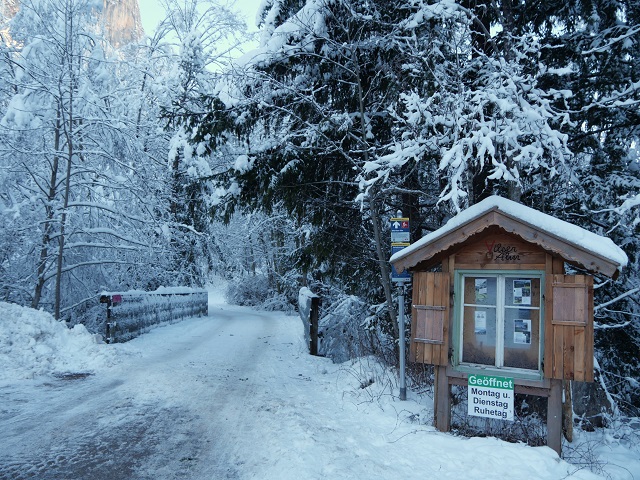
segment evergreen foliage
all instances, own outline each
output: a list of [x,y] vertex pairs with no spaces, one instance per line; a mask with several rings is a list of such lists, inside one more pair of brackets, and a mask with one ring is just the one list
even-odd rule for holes
[[615,239],[632,259],[618,282],[605,282],[597,288],[598,356],[609,393],[625,405],[637,405],[638,356],[619,356],[617,348],[636,354],[640,345],[638,307],[638,196],[640,192],[638,160],[638,8],[633,1],[573,2],[412,2],[317,0],[290,2],[273,0],[264,4],[260,48],[238,61],[230,79],[218,87],[216,112],[194,122],[198,140],[211,134],[211,150],[226,140],[227,168],[214,175],[216,211],[226,217],[238,211],[287,216],[294,224],[289,234],[296,249],[287,253],[288,268],[299,272],[290,279],[361,296],[372,307],[386,301],[384,270],[376,270],[381,251],[388,253],[387,235],[380,226],[400,208],[413,219],[413,239],[440,226],[449,215],[496,193]]

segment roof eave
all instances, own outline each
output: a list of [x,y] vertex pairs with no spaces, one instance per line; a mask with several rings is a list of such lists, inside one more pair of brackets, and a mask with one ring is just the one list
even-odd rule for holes
[[621,266],[615,262],[544,230],[494,207],[487,211],[428,243],[393,262],[397,271],[414,268],[417,264],[430,264],[430,260],[454,248],[472,237],[481,233],[488,228],[495,225],[527,242],[537,245],[549,252],[560,256],[566,261],[594,273],[600,273],[614,279],[619,275]]

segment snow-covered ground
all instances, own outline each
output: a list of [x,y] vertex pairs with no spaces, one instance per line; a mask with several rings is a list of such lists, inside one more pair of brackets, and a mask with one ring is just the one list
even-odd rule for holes
[[[566,463],[547,447],[533,448],[489,438],[461,438],[435,431],[431,425],[432,405],[427,396],[418,397],[409,392],[409,401],[398,401],[395,376],[380,369],[373,359],[339,365],[305,354],[301,321],[297,317],[225,305],[212,296],[208,318],[194,318],[156,329],[126,344],[105,345],[79,327],[69,331],[46,314],[0,302],[0,479],[72,479],[401,479],[444,478],[467,479],[582,479],[599,478],[584,465]],[[640,479],[640,454],[635,445],[629,446],[610,432],[580,433],[585,463],[599,466],[599,473],[614,479]]]

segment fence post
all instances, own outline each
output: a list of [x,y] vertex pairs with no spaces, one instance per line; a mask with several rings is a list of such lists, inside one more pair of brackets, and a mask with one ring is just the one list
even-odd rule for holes
[[100,299],[100,303],[106,303],[107,305],[106,327],[105,336],[106,336],[105,340],[108,345],[111,340],[111,307],[112,303],[111,300],[111,296],[107,295],[101,295]]
[[318,355],[318,332],[319,314],[319,310],[320,298],[316,296],[311,298],[310,321],[310,354],[316,356]]

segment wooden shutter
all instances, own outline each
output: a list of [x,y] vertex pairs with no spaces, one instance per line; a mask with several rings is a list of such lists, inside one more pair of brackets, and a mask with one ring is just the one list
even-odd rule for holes
[[436,344],[444,344],[444,315],[446,310],[444,306],[412,305],[415,310],[416,322],[416,333],[414,339],[417,342]]
[[586,326],[588,322],[589,308],[588,310],[589,285],[585,283],[572,283],[566,282],[563,275],[562,281],[554,277],[553,286],[553,311],[552,324],[559,325]]
[[544,326],[551,330],[550,335],[545,335],[545,376],[549,378],[593,382],[593,355],[594,341],[593,318],[593,277],[578,275],[555,275],[548,279],[545,307],[551,312],[551,321]]
[[413,287],[410,361],[435,365],[447,365],[449,360],[448,356],[449,346],[450,312],[450,277],[449,273],[433,272],[415,272],[413,278]]

